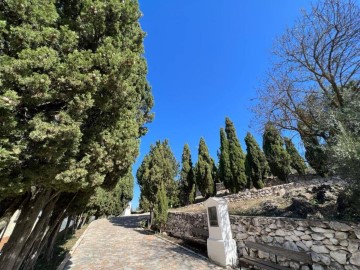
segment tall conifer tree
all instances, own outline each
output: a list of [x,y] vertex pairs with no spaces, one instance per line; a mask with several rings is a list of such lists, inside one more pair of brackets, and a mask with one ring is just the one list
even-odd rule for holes
[[[178,164],[171,150],[167,140],[163,141],[165,142],[157,141],[155,145],[151,145],[150,152],[146,155],[137,171],[136,175],[141,191],[141,195],[148,200],[151,214],[152,214],[157,202],[157,197],[158,191],[161,185],[164,185],[167,195],[169,206],[176,206],[178,199],[177,190],[178,192],[177,182],[174,180],[178,173]],[[153,222],[153,216],[150,221]]]
[[287,181],[288,177],[290,173],[290,157],[284,148],[284,143],[282,138],[278,130],[269,122],[265,127],[265,131],[263,135],[263,149],[269,165],[271,171],[273,175],[278,177],[281,181]]
[[248,132],[245,138],[245,142],[247,147],[246,166],[246,170],[248,179],[252,185],[256,188],[263,188],[264,184],[264,180],[269,172],[269,167],[266,158],[264,154],[261,150],[254,137]]
[[179,197],[180,202],[182,205],[186,205],[193,202],[194,194],[191,193],[195,192],[195,179],[193,165],[192,163],[190,149],[188,144],[185,144],[182,155],[182,167],[180,173],[180,181],[179,186],[180,190],[179,194],[180,198]]
[[196,164],[195,172],[196,178],[196,183],[198,187],[199,190],[204,198],[207,198],[213,195],[214,191],[214,182],[212,173],[213,171],[213,163],[208,151],[208,149],[205,142],[203,138],[200,139],[200,140],[198,152],[198,160]]
[[226,118],[225,125],[225,130],[229,144],[229,156],[231,173],[232,177],[228,185],[229,189],[232,193],[236,193],[245,188],[247,183],[247,179],[245,171],[245,155],[242,150],[240,143],[237,137],[235,128],[232,121],[228,118]]
[[299,175],[305,175],[306,165],[303,158],[300,155],[297,150],[295,146],[290,139],[285,137],[284,140],[286,148],[287,153],[288,152],[291,161],[290,166],[296,170]]
[[[22,264],[31,269],[25,258],[36,258],[31,252],[38,252],[39,239],[46,244],[49,231],[57,227],[74,198],[91,192],[100,186],[106,190],[114,188],[121,177],[127,174],[138,154],[139,139],[146,131],[143,125],[151,119],[152,96],[146,79],[147,67],[143,54],[143,39],[145,35],[138,22],[141,15],[137,1],[53,0],[24,0],[20,1],[2,0],[0,4],[0,119],[2,127],[0,133],[0,152],[6,156],[0,160],[0,201],[22,199],[19,206],[22,210],[12,234],[0,257],[0,267],[4,269],[19,269]],[[66,203],[60,203],[65,192],[67,198]],[[42,213],[35,226],[39,213]]]
[[230,182],[232,178],[231,167],[230,168],[229,147],[229,143],[227,139],[226,134],[223,128],[221,128],[220,131],[220,149],[218,153],[219,163],[219,175],[220,181],[222,181],[225,187],[228,189],[230,188]]

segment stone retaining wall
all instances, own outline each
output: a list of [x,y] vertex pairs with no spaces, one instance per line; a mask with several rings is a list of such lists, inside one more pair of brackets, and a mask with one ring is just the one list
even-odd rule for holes
[[166,226],[166,232],[174,236],[181,238],[188,238],[186,237],[198,238],[206,240],[209,234],[208,231],[208,227],[205,213],[190,213],[192,214],[186,213],[173,213],[169,212],[168,215],[168,220]]
[[[246,241],[253,241],[272,246],[279,246],[290,250],[303,251],[310,253],[312,257],[314,270],[332,269],[341,270],[351,270],[360,269],[360,224],[344,223],[332,221],[324,221],[306,220],[285,218],[263,217],[252,217],[230,216],[233,237],[236,241],[239,255],[247,254],[244,243]],[[202,238],[206,237],[207,226],[206,221],[206,214],[192,213],[169,213],[167,232],[179,237],[198,237]],[[280,257],[278,259],[280,265],[287,266],[293,269],[300,269],[305,270],[310,268],[297,262],[293,262]],[[248,255],[265,259],[275,261],[275,256],[259,251],[251,251]]]

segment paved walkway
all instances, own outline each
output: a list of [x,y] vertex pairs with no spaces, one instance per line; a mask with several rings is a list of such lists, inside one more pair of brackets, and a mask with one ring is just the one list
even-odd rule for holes
[[70,259],[64,269],[83,270],[117,269],[132,270],[175,270],[179,269],[183,270],[194,269],[198,270],[207,269],[223,269],[196,255],[184,249],[172,244],[142,230],[137,228],[137,223],[146,217],[141,216],[120,217],[109,219],[111,220],[102,219],[94,221],[90,224],[80,243],[73,253]]

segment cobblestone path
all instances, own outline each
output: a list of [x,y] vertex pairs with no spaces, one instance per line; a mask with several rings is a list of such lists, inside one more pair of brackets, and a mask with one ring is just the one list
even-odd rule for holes
[[198,256],[188,251],[137,228],[137,223],[145,217],[141,216],[120,217],[109,219],[102,219],[94,221],[90,224],[80,243],[72,254],[64,269],[69,270],[90,270],[107,269],[115,270],[119,269],[130,270],[173,270],[181,269],[185,270],[192,269],[196,270],[209,269],[223,269]]

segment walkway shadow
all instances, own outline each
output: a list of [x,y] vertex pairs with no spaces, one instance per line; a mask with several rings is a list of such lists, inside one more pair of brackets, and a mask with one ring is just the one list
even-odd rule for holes
[[143,215],[124,216],[122,217],[112,217],[107,219],[115,226],[120,226],[126,228],[131,228],[135,229],[137,228],[141,228],[140,222],[144,222],[149,219],[149,215],[145,214]]

